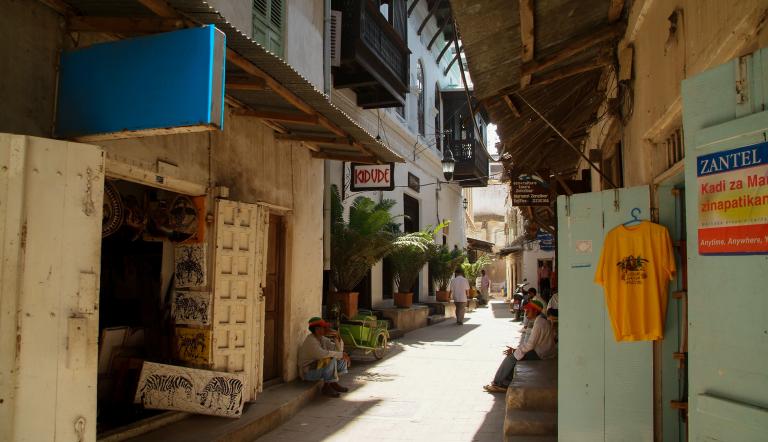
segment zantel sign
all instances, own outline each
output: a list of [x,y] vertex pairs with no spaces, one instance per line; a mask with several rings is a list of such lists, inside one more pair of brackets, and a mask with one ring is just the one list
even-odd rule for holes
[[376,165],[351,163],[351,177],[352,177],[350,189],[353,191],[362,191],[385,190],[390,191],[394,189],[394,163]]

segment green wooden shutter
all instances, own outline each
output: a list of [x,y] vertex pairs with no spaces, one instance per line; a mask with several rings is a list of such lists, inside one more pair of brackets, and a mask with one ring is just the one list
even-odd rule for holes
[[253,39],[270,51],[280,56],[283,56],[283,30],[285,18],[285,7],[284,0],[253,0]]

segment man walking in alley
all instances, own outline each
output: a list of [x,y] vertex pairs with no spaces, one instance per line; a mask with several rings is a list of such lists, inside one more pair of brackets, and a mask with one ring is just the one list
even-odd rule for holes
[[490,290],[490,280],[488,276],[487,277],[486,272],[483,268],[481,271],[480,286],[480,301],[481,305],[485,305],[489,302]]
[[514,370],[517,362],[521,360],[536,360],[553,358],[556,354],[554,332],[551,324],[544,314],[544,305],[539,299],[533,299],[525,305],[526,316],[531,320],[535,320],[532,331],[525,342],[516,349],[509,347],[504,351],[505,357],[497,371],[492,383],[484,386],[485,390],[491,392],[505,392],[514,375]]
[[464,275],[463,271],[460,267],[455,270],[455,275],[450,284],[449,290],[455,304],[457,324],[462,326],[467,303],[467,296],[470,289],[470,286]]
[[[329,323],[318,317],[314,317],[309,320],[309,330],[311,334],[307,336],[300,348],[298,356],[299,374],[302,380],[313,381],[324,380],[322,392],[325,396],[338,397],[340,392],[348,392],[347,388],[338,384],[339,374],[345,374],[350,363],[350,357],[343,351],[343,342],[331,328]],[[333,341],[328,336],[336,337]]]

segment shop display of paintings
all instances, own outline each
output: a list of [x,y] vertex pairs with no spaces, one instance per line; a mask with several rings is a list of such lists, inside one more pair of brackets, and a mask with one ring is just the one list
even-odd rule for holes
[[211,331],[209,330],[185,327],[177,327],[175,330],[174,339],[176,358],[181,362],[196,366],[207,366],[211,360]]
[[207,284],[206,244],[202,243],[203,244],[175,245],[175,287],[180,288],[201,287]]
[[176,289],[171,307],[171,311],[175,324],[182,325],[209,326],[211,317],[211,305],[212,297],[210,292],[196,292]]
[[154,409],[175,410],[187,412],[235,418],[241,417],[244,403],[243,396],[246,386],[245,376],[241,374],[211,371],[146,362],[144,362],[139,379],[134,402],[143,404],[145,408]]

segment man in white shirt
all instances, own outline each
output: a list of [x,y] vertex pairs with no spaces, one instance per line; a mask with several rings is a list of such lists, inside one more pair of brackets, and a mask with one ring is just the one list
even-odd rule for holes
[[[311,333],[305,339],[299,350],[298,356],[299,374],[301,379],[309,381],[324,380],[322,392],[326,396],[338,397],[340,392],[347,392],[348,388],[341,386],[338,382],[340,374],[346,373],[350,362],[349,356],[343,352],[343,342],[331,328],[329,323],[318,317],[314,317],[309,320],[308,327]],[[330,340],[327,336],[335,336],[335,341]]]
[[467,300],[467,296],[470,289],[470,285],[464,276],[463,271],[460,267],[455,270],[455,275],[450,284],[449,289],[450,293],[453,298],[455,304],[457,324],[462,326],[466,308]]
[[487,277],[486,272],[483,268],[481,271],[480,284],[480,301],[482,305],[487,304],[489,300],[490,286],[490,280],[488,276]]
[[554,332],[551,324],[542,313],[545,307],[541,301],[534,299],[525,305],[526,314],[529,320],[534,320],[534,326],[527,340],[516,349],[509,347],[504,351],[505,357],[497,371],[492,383],[484,386],[485,390],[491,392],[505,392],[513,376],[516,363],[521,360],[535,360],[552,358],[556,356]]

